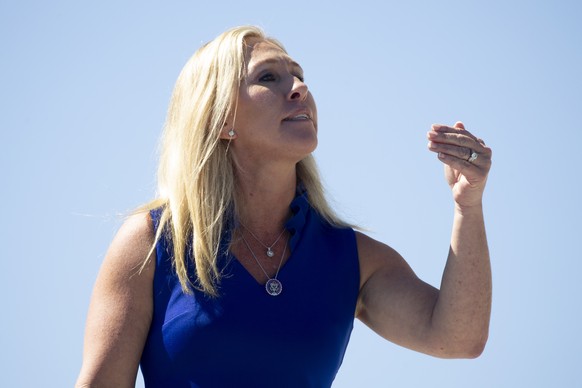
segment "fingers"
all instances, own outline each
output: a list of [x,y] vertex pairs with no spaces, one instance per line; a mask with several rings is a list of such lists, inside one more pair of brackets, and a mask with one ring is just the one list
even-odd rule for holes
[[446,138],[447,139],[453,142],[457,139],[461,146],[469,146],[476,142],[482,145],[478,138],[465,129],[463,123],[458,122],[454,125],[457,127],[452,127],[441,125],[434,124],[431,129],[429,133],[429,140],[431,134],[436,135],[443,135],[436,137],[444,142]]
[[479,155],[478,158],[472,162],[447,154],[439,152],[438,157],[442,162],[454,169],[463,173],[468,176],[470,174],[474,178],[483,177],[487,175],[491,166],[491,160],[482,158]]
[[430,150],[437,153],[441,153],[458,158],[459,159],[467,161],[472,157],[473,149],[466,147],[461,147],[453,145],[446,144],[433,142],[429,142],[429,148]]
[[429,143],[428,147],[430,150],[439,154],[439,159],[445,161],[453,167],[465,168],[475,166],[488,170],[491,164],[491,158],[492,152],[482,139],[478,138],[465,129],[463,123],[457,122],[454,127],[434,124],[428,134]]

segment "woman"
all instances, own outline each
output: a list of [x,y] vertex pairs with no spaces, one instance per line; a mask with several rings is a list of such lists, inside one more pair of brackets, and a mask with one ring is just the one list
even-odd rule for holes
[[428,133],[429,147],[445,165],[445,175],[454,195],[455,209],[451,246],[440,291],[418,279],[399,253],[342,223],[327,206],[311,153],[317,146],[317,110],[299,65],[291,59],[280,44],[253,27],[239,27],[226,32],[199,50],[185,66],[173,92],[163,139],[159,171],[159,198],[125,222],[113,241],[96,282],[87,321],[84,360],[77,386],[133,387],[140,363],[147,387],[229,387],[233,386],[330,387],[341,363],[355,316],[384,338],[406,347],[439,357],[476,357],[481,353],[487,338],[491,299],[491,277],[482,209],[482,196],[491,162],[491,150],[457,122],[454,126],[434,125]]

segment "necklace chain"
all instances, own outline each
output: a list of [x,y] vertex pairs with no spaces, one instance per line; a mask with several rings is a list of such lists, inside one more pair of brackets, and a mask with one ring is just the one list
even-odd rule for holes
[[287,239],[284,249],[276,272],[273,278],[270,277],[256,256],[242,233],[241,232],[242,239],[252,256],[255,260],[267,278],[268,279],[265,285],[265,288],[268,294],[272,296],[278,296],[282,291],[282,284],[277,278],[287,249],[288,241]]
[[[275,253],[272,248],[273,248],[283,235],[286,229],[284,228],[274,242],[269,246],[268,246],[259,239],[251,230],[247,228],[244,224],[240,223],[241,226],[258,242],[265,248],[267,249],[265,254],[269,257],[274,257]],[[244,235],[243,238],[244,240]]]

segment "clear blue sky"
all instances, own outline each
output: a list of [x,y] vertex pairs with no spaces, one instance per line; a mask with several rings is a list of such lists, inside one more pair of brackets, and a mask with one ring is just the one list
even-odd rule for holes
[[494,299],[490,339],[484,354],[477,360],[438,360],[389,344],[357,322],[342,368],[333,387],[572,387],[580,383],[582,287],[580,155],[582,96],[582,6],[577,1],[356,1],[271,2],[262,1],[0,1],[0,163],[2,174],[0,303],[4,310],[0,324],[1,387],[72,387],[80,366],[84,323],[92,286],[107,247],[124,214],[153,196],[155,184],[156,146],[173,84],[184,62],[199,46],[227,28],[243,24],[257,24],[282,41],[304,70],[319,107],[320,145],[316,153],[327,188],[338,211],[402,253],[421,278],[438,287],[446,255],[452,219],[452,203],[437,158],[426,149],[426,133],[432,122],[451,124],[460,119],[494,149],[494,162],[484,203],[494,271]]

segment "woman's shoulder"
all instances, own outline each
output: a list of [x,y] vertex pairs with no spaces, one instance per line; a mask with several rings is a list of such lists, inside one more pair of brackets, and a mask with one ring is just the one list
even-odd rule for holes
[[105,261],[121,270],[131,271],[141,267],[149,255],[154,242],[154,225],[150,212],[146,211],[140,211],[128,216],[119,229],[110,246]]
[[154,230],[154,212],[158,211],[158,208],[151,211],[139,211],[128,216],[117,233],[128,238],[139,240],[138,242],[144,240],[148,240],[148,242],[153,242]]

